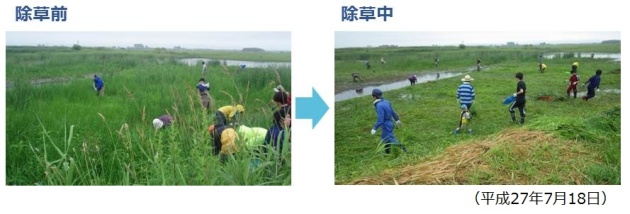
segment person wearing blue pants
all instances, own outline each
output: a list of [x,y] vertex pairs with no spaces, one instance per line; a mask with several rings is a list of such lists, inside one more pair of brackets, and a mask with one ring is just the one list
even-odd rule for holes
[[596,89],[599,90],[599,86],[601,79],[600,77],[602,73],[602,70],[600,69],[599,68],[596,72],[596,74],[587,80],[584,84],[584,87],[587,83],[588,84],[587,91],[587,95],[582,98],[583,100],[588,101],[588,99],[593,98],[595,95],[595,91]]
[[374,135],[379,128],[382,128],[381,138],[381,142],[385,144],[385,153],[388,154],[391,152],[391,145],[394,144],[400,146],[403,151],[407,153],[406,147],[397,141],[394,135],[394,124],[398,125],[402,124],[398,116],[394,110],[391,103],[383,98],[382,90],[377,89],[372,90],[372,97],[375,99],[373,103],[376,111],[377,116],[377,120],[372,129],[370,134]]

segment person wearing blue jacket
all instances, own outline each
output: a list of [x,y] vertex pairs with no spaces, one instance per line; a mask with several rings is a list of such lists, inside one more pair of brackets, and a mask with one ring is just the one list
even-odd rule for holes
[[403,151],[407,153],[406,147],[397,141],[394,135],[394,124],[398,125],[402,124],[397,114],[394,110],[391,103],[387,100],[383,99],[382,91],[378,89],[374,89],[372,92],[372,97],[375,99],[373,103],[376,111],[377,116],[377,120],[372,129],[370,134],[374,135],[379,128],[382,128],[381,138],[381,142],[385,144],[385,153],[388,154],[390,153],[392,144],[400,146]]
[[104,83],[102,79],[96,75],[94,75],[94,82],[93,86],[96,92],[96,96],[105,94],[104,93]]
[[588,84],[587,91],[587,95],[582,98],[583,100],[588,101],[588,99],[593,98],[595,95],[595,89],[599,90],[599,86],[601,78],[600,77],[602,73],[602,70],[600,69],[599,68],[596,72],[596,74],[587,80],[584,84],[584,87],[587,83]]

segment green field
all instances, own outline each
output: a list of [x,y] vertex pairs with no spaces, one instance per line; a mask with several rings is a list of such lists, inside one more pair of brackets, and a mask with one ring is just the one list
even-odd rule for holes
[[[452,131],[458,126],[460,110],[455,97],[456,90],[463,75],[384,92],[384,98],[391,101],[403,124],[395,129],[395,137],[407,146],[408,153],[404,153],[399,149],[394,149],[393,154],[385,155],[380,140],[380,129],[375,136],[369,133],[376,119],[371,97],[366,96],[338,102],[335,106],[335,184],[621,184],[620,84],[621,62],[608,59],[579,58],[571,54],[565,57],[543,60],[548,67],[545,73],[538,73],[537,62],[537,53],[572,52],[620,53],[620,45],[591,44],[587,45],[561,45],[502,47],[410,47],[388,48],[352,48],[336,50],[335,73],[336,91],[403,80],[410,74],[441,71],[465,72],[475,79],[472,83],[476,92],[476,100],[472,109],[477,112],[471,123],[473,134],[462,133],[455,135]],[[580,62],[578,73],[581,77],[579,93],[587,90],[581,85],[599,69],[603,70],[600,93],[587,102],[580,99],[566,98],[566,91],[571,63]],[[502,104],[502,100],[516,91],[516,72],[523,72],[527,86],[526,121],[524,125],[511,123],[507,105]],[[469,72],[477,57],[481,57],[484,68],[481,72]],[[350,74],[354,70],[360,70],[364,82],[353,83]],[[361,60],[371,60],[373,68],[367,72]],[[433,67],[433,57],[439,54],[441,61],[439,68]],[[388,62],[384,65],[376,63],[382,56]],[[547,96],[553,100],[542,99]]]
[[[210,62],[208,80],[211,86],[210,93],[212,99],[210,111],[206,112],[201,105],[196,87],[202,67],[182,64],[178,60],[186,58],[210,58],[215,59],[290,62],[290,52],[245,53],[238,51],[189,51],[149,50],[141,51],[98,48],[85,48],[78,50],[61,47],[7,47],[6,140],[6,185],[291,185],[291,162],[289,144],[282,154],[286,163],[280,164],[275,157],[263,157],[259,167],[249,167],[254,153],[245,146],[229,161],[222,165],[217,157],[212,155],[211,143],[207,128],[212,123],[215,109],[227,105],[244,104],[246,111],[240,123],[252,127],[268,128],[272,123],[272,114],[276,105],[271,101],[274,86],[281,84],[290,91],[291,71],[289,67],[279,68],[248,68],[242,71],[235,67],[222,66],[219,61]],[[155,132],[151,124],[152,119],[165,114],[173,115],[176,120],[172,127]],[[92,86],[94,73],[101,76],[105,83],[105,96],[97,97]],[[244,144],[240,139],[237,144]]]

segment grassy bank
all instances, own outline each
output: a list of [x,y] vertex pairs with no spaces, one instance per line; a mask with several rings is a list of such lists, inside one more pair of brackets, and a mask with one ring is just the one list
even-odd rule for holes
[[[549,70],[542,74],[537,71],[535,50],[530,51],[526,50],[510,50],[512,54],[500,51],[496,53],[490,51],[482,58],[492,62],[483,71],[467,73],[473,77],[477,98],[473,108],[478,113],[472,122],[473,134],[454,135],[452,131],[458,124],[459,109],[455,97],[455,92],[460,83],[461,76],[422,84],[384,93],[385,98],[390,100],[404,125],[395,129],[396,138],[406,145],[409,152],[401,155],[399,149],[392,155],[384,155],[379,140],[380,132],[373,136],[368,133],[376,120],[371,97],[363,97],[335,103],[335,168],[337,184],[592,184],[620,184],[620,94],[613,89],[621,89],[620,63],[605,59],[561,59],[545,60]],[[603,70],[601,90],[595,98],[587,102],[566,97],[566,82],[571,62],[580,61],[579,73],[583,83],[599,69]],[[500,104],[505,97],[515,92],[516,82],[514,76],[516,72],[524,72],[527,86],[526,125],[511,124],[507,106]],[[462,67],[468,63],[468,57],[455,63],[455,67]],[[552,101],[538,100],[540,96],[552,96]],[[464,54],[468,51],[453,50],[453,56]],[[391,72],[388,76],[395,76],[403,72],[405,68],[400,68],[400,72]],[[386,66],[397,67],[391,63],[399,61],[391,58]],[[580,87],[579,91],[585,91],[585,87]],[[507,59],[500,60],[501,55]],[[446,52],[440,55],[451,55]],[[424,53],[428,57],[432,54]]]
[[[290,150],[282,154],[287,161],[283,166],[272,158],[264,158],[260,167],[250,169],[250,162],[254,154],[244,147],[242,139],[237,142],[243,149],[232,161],[220,165],[218,158],[212,155],[211,144],[207,128],[213,122],[214,110],[225,105],[242,104],[247,108],[241,123],[248,126],[269,128],[271,122],[274,105],[270,100],[273,93],[272,88],[281,83],[290,91],[291,69],[249,68],[244,72],[235,67],[211,67],[207,78],[211,86],[210,93],[212,99],[210,111],[202,110],[196,86],[202,68],[188,66],[177,62],[178,54],[93,50],[61,52],[44,49],[13,53],[7,50],[7,79],[13,82],[7,90],[7,160],[7,185],[290,185]],[[172,114],[176,120],[172,127],[158,132],[154,131],[150,121],[163,114]],[[105,96],[97,97],[92,86],[91,74],[101,75],[105,83]],[[45,84],[32,84],[30,79],[51,78],[58,80]]]

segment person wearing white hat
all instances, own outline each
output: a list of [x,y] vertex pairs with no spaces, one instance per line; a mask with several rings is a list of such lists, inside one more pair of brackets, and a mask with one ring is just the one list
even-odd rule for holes
[[475,80],[469,75],[466,75],[465,77],[461,79],[462,83],[458,88],[456,93],[456,97],[459,103],[459,105],[463,105],[462,104],[467,106],[468,110],[470,110],[475,100],[475,92],[474,88],[471,84],[471,81]]
[[170,126],[174,119],[172,116],[168,115],[163,115],[157,118],[156,118],[152,121],[153,125],[153,126],[156,130]]

